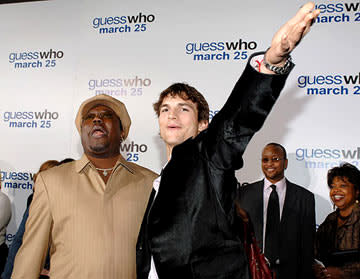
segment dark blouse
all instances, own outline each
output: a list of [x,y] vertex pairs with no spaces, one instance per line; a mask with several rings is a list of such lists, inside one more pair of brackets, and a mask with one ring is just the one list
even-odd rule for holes
[[[330,255],[335,252],[358,249],[360,252],[360,207],[358,203],[354,207],[352,212],[347,220],[339,227],[337,227],[337,217],[339,213],[338,210],[329,214],[323,223],[319,227],[316,234],[315,245],[315,258],[323,262],[325,266],[333,266],[337,263],[331,262],[334,258]],[[346,262],[342,264],[338,261],[346,279],[360,278],[360,254],[358,252],[348,257],[346,257]],[[344,256],[337,259],[344,259]]]

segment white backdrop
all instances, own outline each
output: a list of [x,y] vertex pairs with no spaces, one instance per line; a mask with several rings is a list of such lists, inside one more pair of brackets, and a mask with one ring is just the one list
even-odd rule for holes
[[[30,174],[37,171],[41,163],[49,159],[79,158],[82,153],[79,137],[74,124],[77,109],[83,100],[100,93],[112,95],[125,103],[131,116],[133,124],[122,151],[125,157],[158,172],[165,161],[165,149],[158,135],[157,119],[152,107],[160,92],[174,82],[187,82],[200,90],[208,99],[212,116],[220,109],[242,71],[249,55],[267,48],[274,33],[305,2],[296,0],[226,1],[185,0],[179,1],[137,1],[54,0],[0,5],[0,76],[1,86],[0,125],[1,129],[0,166],[3,192],[7,193],[12,202],[13,214],[6,240],[11,241],[21,220],[32,185]],[[357,140],[360,134],[357,128],[360,81],[358,48],[359,43],[360,2],[325,0],[316,3],[321,12],[318,22],[314,24],[313,29],[293,54],[296,65],[279,100],[262,129],[251,142],[244,156],[245,167],[236,174],[240,182],[252,182],[262,178],[260,163],[261,150],[266,143],[275,141],[284,145],[289,153],[289,166],[286,174],[289,179],[313,191],[316,196],[317,223],[321,223],[331,209],[326,182],[326,170],[345,160],[360,166],[360,150]]]

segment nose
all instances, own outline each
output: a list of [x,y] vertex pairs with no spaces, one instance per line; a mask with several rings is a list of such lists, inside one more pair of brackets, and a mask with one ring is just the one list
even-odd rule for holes
[[93,123],[102,123],[103,121],[102,117],[98,114],[97,113],[93,119]]
[[334,193],[341,192],[341,188],[339,188],[335,186],[333,186],[330,191],[332,193]]
[[177,117],[176,112],[174,110],[170,110],[168,116],[169,119],[176,119]]

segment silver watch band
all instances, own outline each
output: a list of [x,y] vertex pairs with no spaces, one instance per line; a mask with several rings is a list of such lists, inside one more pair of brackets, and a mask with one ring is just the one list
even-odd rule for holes
[[286,74],[291,70],[292,60],[290,54],[288,57],[284,65],[284,66],[281,67],[273,65],[267,62],[266,58],[266,54],[267,52],[266,50],[264,57],[264,64],[266,68],[272,71],[277,74]]

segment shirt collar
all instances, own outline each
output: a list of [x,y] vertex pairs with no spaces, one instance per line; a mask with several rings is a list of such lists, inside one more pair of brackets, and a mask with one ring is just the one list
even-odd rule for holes
[[[76,161],[75,166],[77,172],[79,173],[83,171],[86,167],[91,167],[95,169],[95,168],[88,158],[84,153],[80,159]],[[114,167],[114,170],[118,168],[119,166],[120,165],[124,167],[125,169],[134,174],[135,172],[135,171],[130,165],[123,157],[120,153],[120,155],[119,158],[116,163]]]
[[265,191],[269,189],[271,185],[276,185],[277,189],[277,191],[283,191],[286,187],[286,179],[285,177],[275,183],[271,183],[270,181],[265,178],[264,179],[264,189]]

